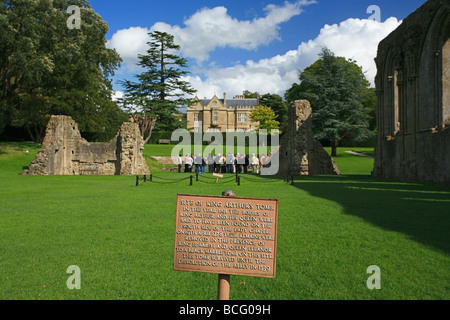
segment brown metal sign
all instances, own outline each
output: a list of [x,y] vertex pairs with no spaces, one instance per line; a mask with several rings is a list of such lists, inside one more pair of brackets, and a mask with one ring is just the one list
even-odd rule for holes
[[278,199],[247,198],[241,197],[223,197],[196,195],[178,194],[177,199],[176,228],[174,258],[174,270],[223,274],[274,278],[276,273],[276,253],[277,231]]

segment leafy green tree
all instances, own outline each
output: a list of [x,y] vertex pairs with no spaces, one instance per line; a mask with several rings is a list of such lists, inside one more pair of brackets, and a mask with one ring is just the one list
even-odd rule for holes
[[286,93],[286,100],[291,101],[305,99],[310,101],[313,109],[313,131],[316,139],[330,142],[332,149],[332,156],[337,156],[337,148],[341,140],[350,138],[356,141],[364,141],[372,137],[373,133],[369,128],[370,119],[368,106],[370,102],[369,96],[371,92],[369,88],[370,84],[365,77],[361,69],[354,61],[335,56],[328,48],[324,47],[319,55],[320,59],[300,74],[300,84],[294,84]]
[[[0,5],[0,78],[0,118],[11,125],[26,129],[34,141],[40,141],[43,137],[45,126],[51,114],[59,114],[72,116],[79,126],[81,131],[103,133],[117,131],[121,123],[126,119],[126,115],[112,100],[113,89],[110,77],[122,61],[116,51],[106,48],[105,36],[109,27],[85,0],[25,0],[1,0]],[[66,12],[70,5],[77,5],[81,11],[81,29],[68,29],[67,22],[71,14]]]
[[[156,121],[154,127],[158,131],[170,131],[180,128],[182,124],[177,117],[178,108],[192,104],[192,100],[186,97],[195,93],[188,82],[183,81],[182,77],[190,73],[185,70],[187,67],[187,60],[175,54],[181,48],[174,43],[174,36],[164,32],[157,31],[149,33],[150,41],[148,42],[149,48],[146,55],[138,55],[139,61],[138,65],[145,70],[136,76],[138,82],[133,82],[129,80],[120,81],[125,90],[125,94],[121,101],[125,108],[131,113],[138,113],[152,121]],[[151,131],[146,134],[151,135]]]
[[279,128],[281,132],[287,132],[287,122],[288,114],[287,116],[288,107],[286,103],[281,96],[274,94],[265,94],[260,97],[259,103],[270,108],[274,111],[277,120],[280,124]]
[[259,97],[259,93],[257,92],[250,92],[249,90],[245,90],[243,93],[244,98],[247,99],[257,99]]
[[271,131],[273,129],[279,129],[279,127],[280,123],[276,120],[277,117],[274,111],[269,107],[260,105],[252,110],[250,117],[251,121],[254,122],[260,122],[259,129],[264,129],[268,130],[269,135]]
[[368,88],[367,91],[366,97],[364,103],[364,107],[367,111],[369,116],[369,128],[372,132],[376,132],[377,129],[376,124],[376,103],[377,103],[376,99],[376,95],[375,88]]

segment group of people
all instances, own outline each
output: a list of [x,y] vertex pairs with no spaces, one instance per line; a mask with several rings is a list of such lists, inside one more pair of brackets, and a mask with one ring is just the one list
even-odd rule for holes
[[220,154],[213,155],[209,154],[205,157],[199,154],[193,155],[186,154],[186,156],[179,155],[178,160],[178,172],[182,172],[182,166],[184,163],[184,172],[187,173],[191,172],[200,173],[206,173],[206,169],[208,166],[208,173],[242,173],[247,174],[250,168],[254,173],[259,174],[261,166],[266,166],[270,161],[270,157],[263,154],[259,157],[255,154],[248,156],[245,154],[241,155],[237,152],[236,156],[229,152],[228,155]]

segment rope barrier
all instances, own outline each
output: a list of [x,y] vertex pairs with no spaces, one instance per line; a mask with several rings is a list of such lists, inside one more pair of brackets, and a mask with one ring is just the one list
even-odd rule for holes
[[[235,175],[223,178],[219,182],[217,177],[211,177],[203,175],[196,174],[196,182],[201,182],[207,184],[216,184],[220,185],[229,183],[234,180],[240,187],[241,179],[257,183],[274,183],[278,182],[289,183],[294,186],[294,176],[284,176],[283,180],[279,179],[257,179],[244,175]],[[190,179],[190,186],[193,186],[194,176],[192,175],[179,179],[155,176],[151,174],[148,179],[146,175],[141,178],[140,176],[136,176],[136,186],[139,186],[139,181],[150,182],[160,184],[167,184],[178,183]],[[156,181],[153,179],[159,179],[164,181]],[[201,179],[207,179],[205,180]]]
[[[142,178],[138,176],[136,176],[136,186],[139,186],[139,181],[149,182],[163,184],[167,184],[176,183],[190,179],[190,185],[192,185],[192,175],[179,179],[166,178],[155,176],[154,177],[151,173],[148,180],[146,175],[145,174]],[[163,180],[164,181],[154,181],[155,178]]]
[[152,178],[155,179],[155,178],[158,179],[172,181],[182,181],[190,178],[190,176],[183,178],[179,179],[178,177],[178,179],[166,178],[155,176],[152,175]]

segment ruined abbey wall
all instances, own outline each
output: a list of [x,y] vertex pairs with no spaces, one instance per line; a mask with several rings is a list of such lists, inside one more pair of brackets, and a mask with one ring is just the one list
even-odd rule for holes
[[375,153],[375,163],[373,174],[376,177],[429,182],[450,183],[450,38],[450,0],[429,0],[422,6],[404,20],[402,24],[380,43],[376,60],[378,71],[376,79],[378,138]]
[[312,129],[312,109],[309,101],[305,100],[299,100],[293,102],[290,106],[288,112],[288,130],[280,141],[279,158],[280,166],[279,175],[314,175],[325,174],[334,175],[339,174],[338,167],[332,158],[323,148],[320,142],[314,139]]
[[70,116],[52,116],[46,128],[46,135],[42,147],[29,167],[23,174],[36,175],[138,175],[149,174],[149,170],[142,153],[144,146],[144,142],[140,134],[139,129],[137,124],[128,122],[123,124],[119,132],[110,142],[104,143],[91,143],[82,138],[75,121]]

